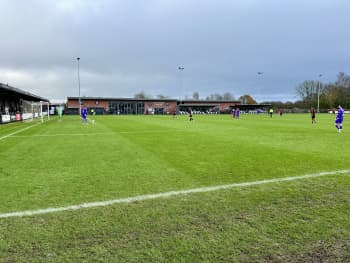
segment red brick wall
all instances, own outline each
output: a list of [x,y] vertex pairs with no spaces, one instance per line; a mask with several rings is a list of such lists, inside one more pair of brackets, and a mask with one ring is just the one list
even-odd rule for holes
[[[157,108],[164,108],[165,113],[169,113],[170,114],[176,111],[177,105],[177,101],[145,101],[144,103],[145,113],[148,112],[149,107],[150,108],[152,109]],[[107,112],[109,109],[109,100],[98,100],[86,99],[82,99],[83,106],[90,108],[90,107],[97,108],[104,108]],[[76,99],[68,99],[67,104],[68,108],[79,108],[79,101]],[[95,104],[97,100],[98,104]]]
[[145,113],[149,111],[149,109],[160,108],[164,108],[165,113],[169,113],[170,114],[176,111],[177,103],[176,101],[167,102],[155,101],[147,101],[144,103]]
[[109,108],[109,102],[106,100],[83,100],[82,103],[83,101],[83,106],[87,107],[88,108],[103,108],[107,111]]
[[219,105],[219,107],[220,111],[224,111],[230,108],[230,107],[234,107],[240,105],[240,101],[213,101],[195,100],[187,100],[183,103],[187,104],[191,104],[195,105],[196,104],[202,105],[206,104],[211,105]]
[[70,108],[79,108],[79,101],[77,100],[68,99],[67,103],[67,107]]
[[[89,108],[103,108],[106,110],[108,110],[109,106],[109,104],[108,100],[88,100],[82,99],[83,106]],[[79,108],[79,101],[77,100],[68,100],[67,104],[68,108]]]
[[230,107],[234,107],[240,104],[238,103],[234,102],[236,103],[221,102],[220,104],[219,102],[220,107],[219,105],[220,111],[224,111],[229,109]]

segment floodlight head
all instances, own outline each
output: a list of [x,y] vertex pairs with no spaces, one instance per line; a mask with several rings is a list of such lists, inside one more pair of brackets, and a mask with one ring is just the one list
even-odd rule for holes
[[80,57],[77,57],[78,62],[80,59]]
[[257,72],[258,75],[262,75],[264,73],[262,72]]

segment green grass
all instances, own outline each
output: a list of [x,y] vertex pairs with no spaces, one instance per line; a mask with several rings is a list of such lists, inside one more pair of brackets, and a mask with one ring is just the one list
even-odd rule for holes
[[[175,119],[167,116],[95,116],[95,125],[83,125],[76,116],[65,116],[61,123],[55,119],[0,140],[0,213],[55,207],[155,193],[225,184],[302,175],[325,171],[350,170],[350,131],[347,127],[348,119],[345,115],[343,133],[337,133],[333,123],[334,115],[319,115],[317,124],[312,126],[310,116],[301,114],[289,115],[269,117],[265,116],[243,115],[240,120],[234,120],[227,115],[215,116],[195,116],[194,123],[189,123],[187,117],[181,115]],[[350,173],[302,180],[173,197],[105,207],[19,218],[0,219],[0,262],[58,262],[109,262],[172,261],[177,262],[228,261],[249,262],[312,261],[345,262],[350,260],[350,212]],[[33,123],[17,123],[0,126],[0,138],[31,125]]]

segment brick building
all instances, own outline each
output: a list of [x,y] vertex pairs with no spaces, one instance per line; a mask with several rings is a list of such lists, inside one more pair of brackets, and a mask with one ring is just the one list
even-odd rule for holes
[[[230,112],[231,109],[241,105],[240,101],[217,101],[195,100],[187,100],[165,99],[145,99],[123,98],[114,98],[92,97],[81,97],[80,99],[82,106],[86,107],[90,112],[92,109],[98,114],[170,114],[174,112],[185,111],[187,112],[190,108],[194,111],[207,112],[214,112],[223,113]],[[66,113],[71,114],[78,114],[79,108],[79,97],[67,97],[67,104]]]
[[241,105],[241,101],[221,101],[201,100],[184,100],[179,102],[179,110],[187,112],[190,108],[191,109],[195,111],[206,112],[228,113],[234,108],[236,108]]
[[[81,97],[80,99],[82,106],[86,107],[90,112],[92,109],[98,114],[168,114],[172,113],[177,110],[177,106],[178,102],[174,99],[144,99],[122,98],[114,98],[92,97]],[[67,104],[66,113],[71,114],[78,114],[79,108],[79,97],[67,97]]]

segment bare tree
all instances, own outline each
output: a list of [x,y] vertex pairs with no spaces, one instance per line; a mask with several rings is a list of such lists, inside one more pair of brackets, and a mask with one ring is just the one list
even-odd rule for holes
[[311,101],[317,97],[318,92],[322,93],[321,89],[323,85],[318,81],[312,80],[307,80],[300,84],[296,87],[296,91],[300,98],[305,101]]
[[223,100],[229,100],[227,101],[231,100],[234,100],[234,96],[229,92],[225,92],[223,95]]
[[161,94],[160,94],[155,97],[158,99],[166,99],[169,97]]
[[350,89],[342,86],[338,86],[333,84],[326,86],[325,92],[323,97],[326,105],[329,108],[333,108],[339,106],[337,105],[342,105],[343,107],[348,108],[350,107]]
[[150,97],[148,96],[142,91],[140,92],[135,94],[134,97],[134,98],[139,99],[146,99]]
[[248,104],[252,105],[253,104],[257,104],[257,103],[253,98],[251,95],[248,94],[244,95],[243,95],[238,99],[244,103],[242,104]]
[[219,94],[215,93],[216,94],[210,94],[210,95],[206,97],[206,100],[221,101],[223,100],[223,96]]
[[343,72],[339,72],[337,76],[337,78],[336,83],[335,81],[336,86],[340,86],[342,87],[349,88],[350,86],[350,76],[346,74]]

